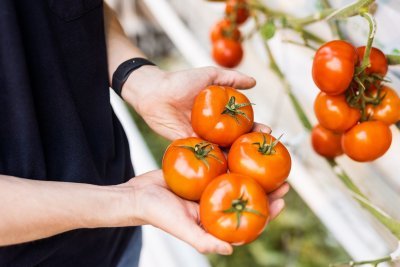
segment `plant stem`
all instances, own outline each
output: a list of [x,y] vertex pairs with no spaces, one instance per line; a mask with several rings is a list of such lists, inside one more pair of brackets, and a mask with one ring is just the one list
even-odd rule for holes
[[387,53],[386,57],[388,61],[388,64],[391,65],[399,65],[400,63],[400,55],[388,54]]
[[357,266],[367,264],[369,264],[373,266],[378,266],[380,263],[392,261],[392,259],[389,255],[385,257],[373,260],[359,261],[354,261],[339,263],[337,263],[329,265],[330,267],[341,266]]
[[[345,37],[343,33],[340,28],[338,19],[333,21],[329,21],[329,25],[334,35],[338,38],[342,40],[346,38]],[[327,9],[332,8],[331,4],[330,4],[329,0],[320,0],[320,4],[321,3],[323,7]]]
[[370,54],[372,46],[372,45],[376,31],[376,23],[373,16],[369,13],[363,11],[360,15],[368,21],[369,27],[369,33],[367,43],[364,54],[363,58],[362,63],[357,74],[359,74],[366,69],[366,68],[370,66]]

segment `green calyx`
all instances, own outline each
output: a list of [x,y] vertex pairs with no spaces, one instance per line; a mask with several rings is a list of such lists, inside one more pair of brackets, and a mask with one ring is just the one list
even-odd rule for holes
[[254,105],[253,103],[241,103],[237,104],[234,96],[231,96],[228,102],[225,107],[225,108],[221,114],[226,114],[234,118],[239,125],[240,123],[237,117],[239,115],[245,117],[249,122],[250,120],[246,113],[240,110],[243,107]]
[[237,230],[240,226],[241,222],[241,218],[243,214],[243,212],[247,212],[252,213],[259,216],[264,217],[266,216],[264,215],[258,211],[250,208],[247,208],[248,200],[243,198],[243,193],[239,198],[232,201],[231,207],[227,209],[222,211],[224,213],[235,213],[237,222],[236,227]]
[[282,135],[277,139],[273,141],[273,139],[271,138],[269,143],[267,143],[266,139],[265,134],[261,133],[263,137],[263,143],[257,142],[251,144],[259,146],[258,147],[258,152],[259,152],[264,155],[272,155],[276,153],[275,149],[274,149],[275,147],[279,142],[282,136]]
[[209,165],[208,158],[213,158],[219,162],[219,163],[223,164],[223,161],[220,159],[215,155],[211,153],[214,149],[214,145],[208,142],[202,142],[197,144],[194,146],[195,147],[182,145],[183,146],[177,146],[192,151],[197,159],[201,160],[206,166],[209,171],[210,166]]

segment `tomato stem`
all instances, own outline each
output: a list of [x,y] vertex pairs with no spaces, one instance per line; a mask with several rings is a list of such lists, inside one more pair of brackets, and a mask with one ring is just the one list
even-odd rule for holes
[[229,100],[221,114],[226,114],[234,118],[239,125],[240,123],[240,122],[237,117],[239,115],[243,116],[244,117],[249,121],[250,121],[246,113],[238,109],[247,106],[255,105],[252,103],[242,103],[236,104],[235,102],[236,100],[234,96],[231,96]]
[[376,23],[374,18],[370,13],[366,12],[361,12],[361,16],[367,20],[369,25],[369,30],[368,39],[364,54],[362,61],[362,62],[359,68],[357,68],[357,72],[356,75],[358,75],[365,71],[366,68],[370,67],[370,54],[372,46],[372,45],[376,31]]
[[259,152],[264,155],[271,155],[275,154],[275,147],[279,142],[283,134],[277,139],[273,141],[273,138],[271,138],[269,143],[267,143],[266,139],[265,134],[261,133],[263,137],[263,141],[262,143],[256,142],[251,144],[259,146],[258,147],[258,152]]
[[215,155],[211,153],[214,149],[214,145],[208,142],[202,142],[197,144],[193,147],[194,146],[186,146],[184,145],[176,146],[182,148],[187,149],[193,152],[196,158],[202,161],[206,166],[209,171],[209,167],[210,169],[209,163],[207,158],[211,157],[218,161],[219,163],[223,164],[223,161],[220,159]]

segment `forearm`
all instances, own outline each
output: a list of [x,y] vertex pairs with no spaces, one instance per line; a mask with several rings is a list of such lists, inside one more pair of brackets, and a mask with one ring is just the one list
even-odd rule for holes
[[19,178],[8,176],[0,175],[0,246],[8,245],[40,239],[78,228],[88,228],[105,227],[124,226],[133,224],[129,213],[125,189],[119,187],[60,182],[40,181]]

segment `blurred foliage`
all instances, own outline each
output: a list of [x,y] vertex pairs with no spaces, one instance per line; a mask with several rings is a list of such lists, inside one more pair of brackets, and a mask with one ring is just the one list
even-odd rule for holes
[[[266,230],[259,239],[248,245],[235,248],[233,255],[227,256],[212,255],[208,257],[214,267],[313,267],[328,266],[329,263],[342,261],[349,258],[347,254],[334,239],[318,219],[306,205],[293,189],[285,198],[286,202],[286,208],[280,216],[269,224]],[[161,167],[163,153],[169,143],[167,140],[154,133],[145,123],[141,117],[137,115],[135,111],[130,109],[132,115],[152,154]]]

